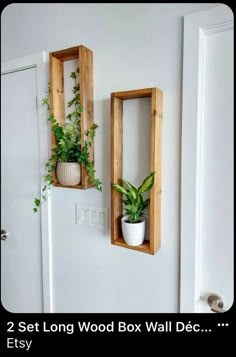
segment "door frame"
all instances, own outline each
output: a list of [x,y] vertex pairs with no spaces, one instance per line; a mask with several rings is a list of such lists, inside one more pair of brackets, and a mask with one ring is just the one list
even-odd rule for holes
[[[45,51],[38,53],[1,63],[1,75],[17,71],[33,68],[36,70],[36,86],[37,94],[36,101],[38,125],[39,145],[39,161],[40,169],[39,167],[41,189],[44,185],[44,176],[45,174],[44,169],[45,163],[49,156],[50,144],[49,135],[50,135],[47,120],[45,120],[47,114],[41,103],[41,99],[45,97],[45,93],[48,87],[48,53]],[[43,312],[53,312],[52,299],[52,280],[51,237],[51,232],[50,221],[51,223],[50,212],[51,202],[50,198],[43,204],[40,210],[37,214],[40,214],[41,242],[42,281]]]
[[183,63],[183,88],[182,111],[182,151],[181,174],[181,253],[180,276],[180,313],[189,313],[198,312],[201,301],[199,280],[200,278],[199,270],[201,258],[200,253],[201,240],[199,226],[200,228],[201,186],[202,126],[204,91],[204,49],[206,36],[210,36],[217,33],[229,30],[233,28],[233,14],[231,9],[226,5],[219,5],[212,8],[188,15],[184,17],[184,40]]

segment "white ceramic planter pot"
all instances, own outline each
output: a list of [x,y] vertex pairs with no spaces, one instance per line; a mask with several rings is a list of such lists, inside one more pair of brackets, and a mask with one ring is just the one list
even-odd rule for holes
[[57,179],[60,184],[65,185],[74,186],[80,183],[81,179],[81,175],[80,164],[76,162],[70,163],[72,162],[67,163],[63,162],[58,162],[57,164],[56,173]]
[[123,236],[124,239],[127,244],[133,246],[137,246],[142,244],[144,240],[145,234],[145,220],[144,218],[140,218],[140,222],[138,223],[127,223],[128,217],[126,216],[121,219],[121,224]]

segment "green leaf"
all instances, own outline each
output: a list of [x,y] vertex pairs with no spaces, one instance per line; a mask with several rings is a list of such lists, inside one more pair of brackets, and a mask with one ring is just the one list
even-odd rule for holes
[[128,195],[128,192],[121,186],[117,184],[113,184],[112,186],[118,191],[124,194]]
[[76,79],[76,72],[71,72],[70,77],[70,78],[75,79]]
[[37,212],[37,208],[34,207],[33,210],[34,214],[35,213]]
[[123,200],[123,202],[125,205],[126,206],[132,204],[132,202],[129,198],[128,196],[126,200]]
[[34,200],[35,206],[39,207],[40,205],[40,199],[35,198]]
[[99,126],[97,124],[93,123],[93,125],[91,127],[89,131],[88,130],[86,135],[90,135],[88,136],[92,139],[95,137],[96,131]]
[[138,192],[136,188],[129,182],[124,180],[122,180],[126,185],[128,188],[128,194],[130,193],[134,200],[136,200],[138,196]]
[[133,216],[133,211],[129,209],[127,209],[126,208],[125,213],[131,216]]
[[138,188],[138,192],[141,193],[149,191],[152,187],[154,183],[154,178],[155,172],[151,173],[143,182],[142,185]]
[[91,128],[91,129],[96,130],[99,126],[95,123],[94,122]]
[[133,208],[136,208],[132,206],[134,205],[127,205],[126,208],[126,210],[130,210],[132,213],[135,209]]
[[43,98],[42,101],[42,105],[48,105],[48,98]]
[[77,86],[74,86],[72,90],[74,94],[79,90],[79,85],[75,85]]
[[68,108],[72,106],[74,104],[74,100],[72,100],[67,103]]
[[56,166],[55,165],[51,165],[48,169],[48,172],[52,172],[56,170]]
[[45,180],[49,186],[50,185],[53,183],[52,175],[48,174],[49,175],[45,175]]
[[150,199],[149,198],[143,202],[142,206],[142,210],[146,208],[146,206],[147,208],[150,203]]
[[56,120],[53,114],[52,114],[48,117],[48,121],[50,121],[52,123],[56,123]]

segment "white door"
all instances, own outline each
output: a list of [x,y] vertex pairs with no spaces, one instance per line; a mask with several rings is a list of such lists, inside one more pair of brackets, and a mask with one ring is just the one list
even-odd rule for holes
[[40,192],[39,137],[36,103],[37,88],[36,83],[36,68],[31,68],[1,75],[1,119],[2,123],[1,132],[1,178],[2,182],[1,189],[2,200],[1,205],[1,228],[9,231],[9,236],[5,241],[1,240],[1,300],[4,307],[11,312],[43,312],[42,277],[42,258],[40,214],[34,214],[32,210],[33,206],[33,198],[39,196]]
[[225,311],[233,305],[233,179],[233,32],[233,12],[225,5],[220,5],[214,8],[186,16],[184,20],[183,118],[182,149],[182,171],[181,234],[181,312],[212,312],[207,302],[208,296],[213,293],[218,295],[222,298]]

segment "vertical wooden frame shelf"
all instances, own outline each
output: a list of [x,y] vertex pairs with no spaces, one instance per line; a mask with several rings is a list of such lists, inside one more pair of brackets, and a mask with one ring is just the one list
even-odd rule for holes
[[123,215],[123,211],[122,194],[112,187],[111,190],[111,240],[112,244],[150,254],[155,254],[160,247],[161,241],[161,152],[162,130],[162,120],[163,94],[161,90],[157,88],[148,88],[136,90],[111,93],[111,179],[112,183],[122,184],[123,172],[123,100],[151,97],[151,126],[150,141],[151,147],[150,172],[155,172],[155,182],[150,192],[150,205],[149,230],[150,234],[149,241],[145,240],[143,244],[139,246],[131,246],[126,244],[122,236],[121,225],[121,219]]
[[[93,52],[84,46],[78,46],[49,53],[50,75],[50,100],[52,112],[56,118],[60,125],[64,125],[65,119],[65,107],[64,84],[64,67],[63,62],[71,60],[78,60],[78,66],[80,71],[79,76],[80,92],[81,104],[83,108],[83,112],[81,114],[81,144],[84,145],[85,137],[85,133],[92,125],[94,121],[93,87]],[[60,184],[57,180],[55,172],[53,172],[53,186],[64,187],[82,189],[86,189],[94,186],[89,182],[89,178],[85,168],[81,166],[81,184],[74,186],[65,186]],[[90,160],[94,161],[94,146],[92,142],[90,149]],[[53,131],[51,135],[52,148],[57,146]]]

